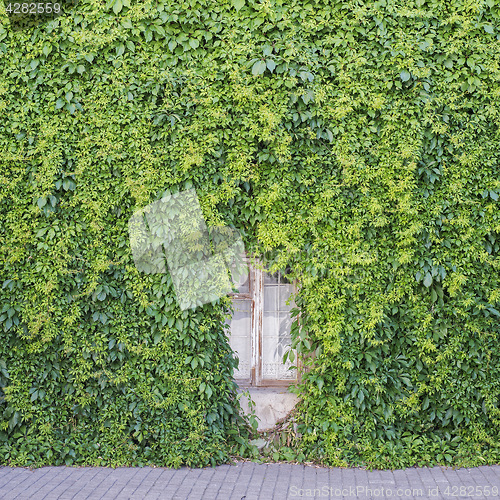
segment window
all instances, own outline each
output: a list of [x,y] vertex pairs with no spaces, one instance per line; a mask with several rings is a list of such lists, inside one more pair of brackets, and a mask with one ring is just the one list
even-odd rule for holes
[[293,365],[290,361],[283,363],[283,356],[291,343],[290,331],[292,322],[290,311],[294,306],[293,301],[287,306],[287,301],[294,292],[296,286],[285,278],[281,272],[271,274],[249,266],[249,272],[240,279],[236,286],[238,293],[231,294],[233,300],[234,312],[230,325],[230,344],[239,359],[239,367],[235,374],[235,381],[241,386],[278,386],[289,385],[295,382],[297,378],[297,371],[288,369]]

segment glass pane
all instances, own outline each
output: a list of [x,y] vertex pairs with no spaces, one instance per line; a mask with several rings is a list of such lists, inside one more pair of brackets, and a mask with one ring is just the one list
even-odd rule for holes
[[279,287],[279,311],[289,311],[295,306],[292,300],[289,305],[286,304],[288,300],[293,293],[293,285],[289,284],[281,284]]
[[279,282],[279,272],[277,272],[272,274],[268,273],[264,273],[264,284],[278,284]]
[[296,370],[289,370],[288,368],[293,365],[287,360],[286,364],[283,364],[283,356],[288,349],[290,344],[290,338],[285,337],[281,338],[273,336],[263,338],[262,375],[264,379],[273,380],[292,380],[296,378]]
[[239,293],[249,293],[250,289],[249,285],[250,283],[250,277],[249,272],[248,265],[243,255],[237,266],[232,264],[231,269],[231,273],[232,281],[237,289]]
[[264,311],[278,311],[278,299],[279,287],[276,285],[268,285],[264,284],[264,298],[263,307]]
[[289,361],[283,365],[283,355],[287,352],[291,342],[290,332],[292,321],[289,311],[293,307],[293,303],[286,305],[287,301],[293,293],[293,286],[279,273],[264,275],[264,291],[263,306],[264,312],[262,330],[262,375],[265,380],[292,380],[296,378],[296,370],[288,370],[290,366],[294,364]]
[[235,354],[239,359],[239,369],[234,371],[234,379],[249,379],[251,372],[251,300],[237,300],[233,302],[234,309],[234,313],[230,323],[230,334],[229,343]]
[[267,332],[267,336],[274,334],[276,335],[278,331],[279,326],[278,321],[278,316],[276,312],[264,312],[263,317],[263,332]]
[[280,271],[280,283],[287,284],[292,284],[292,282],[283,275],[288,274],[291,272],[291,268],[289,267],[287,267],[282,274]]
[[289,338],[290,338],[290,332],[292,323],[292,319],[290,315],[281,313],[279,315],[279,336],[281,337],[285,336]]
[[237,276],[238,279],[236,281],[233,276],[233,282],[239,293],[249,293],[249,284],[250,282],[249,277],[249,273],[248,273]]

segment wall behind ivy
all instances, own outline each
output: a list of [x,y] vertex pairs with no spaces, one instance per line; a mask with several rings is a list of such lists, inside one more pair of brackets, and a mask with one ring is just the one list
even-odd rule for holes
[[0,184],[0,284],[1,459],[3,463],[149,463],[202,465],[227,460],[230,443],[239,438],[232,371],[235,365],[223,327],[227,299],[184,313],[177,307],[169,275],[143,275],[134,268],[126,225],[133,212],[158,199],[165,190],[196,189],[208,224],[233,226],[242,234],[248,250],[267,257],[279,267],[291,265],[301,286],[297,299],[301,328],[293,327],[294,346],[315,361],[298,389],[303,400],[298,416],[304,453],[333,465],[361,462],[386,467],[440,462],[476,464],[498,460],[499,452],[499,196],[499,1],[268,1],[103,2],[85,0],[63,16],[31,30],[12,31],[5,16],[0,27]]

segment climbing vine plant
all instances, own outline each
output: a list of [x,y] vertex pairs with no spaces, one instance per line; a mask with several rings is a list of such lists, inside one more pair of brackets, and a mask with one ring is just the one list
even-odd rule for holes
[[499,300],[500,191],[499,142],[499,2],[459,0],[300,1],[204,0],[142,2],[82,0],[54,19],[25,30],[13,30],[5,13],[0,20],[0,148],[0,456],[3,464],[68,463],[202,465],[226,461],[234,443],[245,446],[232,374],[235,364],[224,325],[230,306],[227,298],[186,312],[178,308],[169,274],[145,275],[134,267],[126,226],[131,215],[169,190],[196,189],[208,225],[238,228],[249,251],[266,256],[278,269],[290,265],[300,285],[292,337],[308,368],[298,389],[302,399],[297,415],[302,455],[334,465],[365,463],[391,467],[428,463],[477,464],[498,461],[500,449]]

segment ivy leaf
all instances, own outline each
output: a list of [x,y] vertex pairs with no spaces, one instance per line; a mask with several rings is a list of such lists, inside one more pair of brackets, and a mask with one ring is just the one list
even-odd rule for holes
[[493,314],[498,317],[500,317],[500,312],[496,309],[492,307],[488,307],[487,309]]
[[432,276],[430,272],[428,272],[425,277],[425,278],[423,282],[424,286],[428,288],[429,287],[430,287],[433,281]]
[[400,75],[401,80],[404,82],[408,81],[410,79],[411,75],[408,71],[405,70],[401,72]]
[[117,14],[121,11],[123,7],[122,0],[116,0],[113,5],[113,10],[115,14]]
[[206,384],[205,393],[209,399],[211,397],[213,392],[210,386]]
[[245,4],[245,0],[232,0],[232,4],[238,12]]
[[271,59],[267,59],[266,62],[267,69],[268,69],[272,72],[273,72],[276,66],[276,63]]
[[358,398],[360,403],[362,403],[364,400],[364,393],[362,389],[360,389],[358,393]]
[[254,64],[252,68],[252,74],[255,76],[263,74],[266,69],[267,66],[265,61],[260,60],[255,63]]

